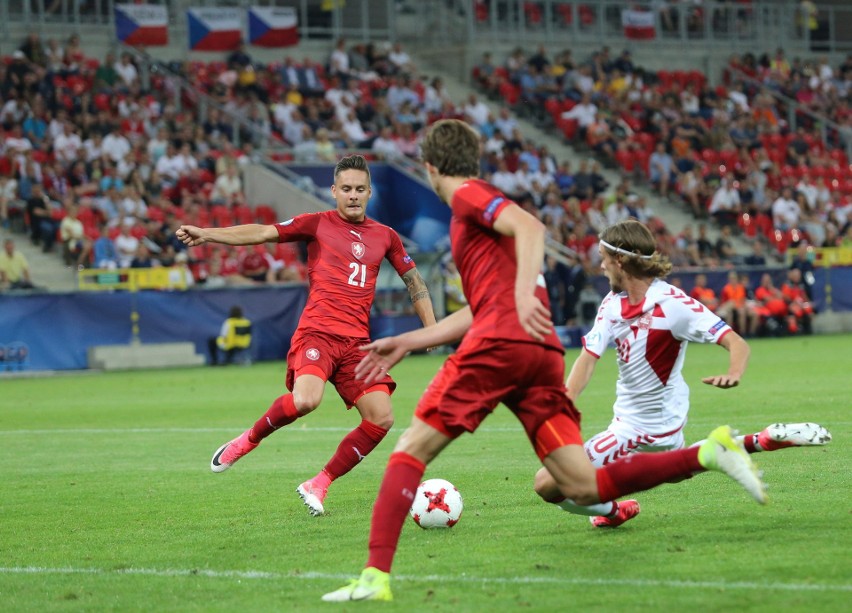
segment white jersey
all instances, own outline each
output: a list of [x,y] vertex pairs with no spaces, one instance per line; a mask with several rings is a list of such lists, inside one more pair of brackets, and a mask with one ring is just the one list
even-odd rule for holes
[[608,294],[601,303],[593,328],[583,339],[584,349],[599,359],[611,342],[616,346],[619,374],[614,410],[615,418],[652,435],[667,433],[682,427],[685,423],[689,407],[689,389],[681,374],[688,342],[717,343],[732,329],[705,306],[663,280],[657,279],[651,284],[642,303],[630,306],[626,292]]

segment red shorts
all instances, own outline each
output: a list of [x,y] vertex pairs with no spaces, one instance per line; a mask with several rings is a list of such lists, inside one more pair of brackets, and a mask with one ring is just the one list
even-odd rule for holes
[[565,363],[562,352],[532,343],[509,342],[486,339],[468,339],[445,363],[433,379],[417,406],[415,416],[451,438],[456,438],[464,432],[473,432],[500,402],[506,405],[520,420],[539,457],[543,458],[557,448],[569,444],[583,444],[580,428],[580,413],[565,395],[564,378]]
[[370,342],[368,339],[356,339],[324,334],[312,330],[293,337],[287,360],[286,386],[292,392],[296,377],[303,374],[312,374],[332,383],[349,409],[365,394],[374,391],[383,391],[390,395],[395,391],[396,384],[388,374],[373,383],[368,387],[364,387],[363,381],[355,380],[354,370],[365,354],[358,348]]

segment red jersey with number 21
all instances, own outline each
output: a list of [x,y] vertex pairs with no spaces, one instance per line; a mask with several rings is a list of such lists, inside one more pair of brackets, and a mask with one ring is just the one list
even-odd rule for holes
[[307,303],[300,319],[297,333],[310,329],[340,336],[359,338],[369,338],[369,316],[375,293],[376,280],[383,259],[387,258],[400,276],[414,268],[415,264],[406,252],[397,233],[389,227],[370,219],[357,223],[348,222],[335,210],[300,215],[276,225],[279,235],[279,242],[306,241],[308,253],[307,269],[310,288]]
[[[493,229],[494,223],[505,208],[514,203],[486,181],[473,179],[465,182],[454,193],[451,205],[453,213],[450,228],[452,254],[461,277],[465,295],[472,309],[473,323],[465,338],[479,338],[536,343],[520,326],[514,297],[516,271],[515,238],[502,235]],[[535,294],[543,304],[549,308],[549,301],[543,275],[540,274]],[[552,331],[541,344],[563,351],[556,333]]]

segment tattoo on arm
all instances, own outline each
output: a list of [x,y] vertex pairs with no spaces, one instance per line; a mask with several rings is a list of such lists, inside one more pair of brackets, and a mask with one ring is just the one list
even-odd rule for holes
[[411,302],[413,303],[430,297],[428,289],[422,277],[416,268],[415,268],[405,274],[402,278],[409,292]]

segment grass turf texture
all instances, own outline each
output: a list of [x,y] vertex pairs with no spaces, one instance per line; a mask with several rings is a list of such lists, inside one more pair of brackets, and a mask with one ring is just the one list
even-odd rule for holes
[[[4,611],[192,611],[357,610],[373,606],[322,604],[318,598],[356,574],[364,564],[371,508],[388,455],[442,356],[411,357],[392,371],[400,385],[394,399],[398,426],[369,458],[330,488],[325,517],[311,518],[293,490],[323,466],[346,431],[357,423],[357,413],[347,413],[331,387],[318,411],[273,436],[224,475],[212,474],[208,461],[218,445],[246,429],[283,389],[284,365],[75,375],[0,381],[0,442],[3,460],[0,503],[0,600]],[[492,608],[612,610],[845,610],[850,600],[850,500],[849,335],[753,341],[751,366],[740,388],[723,391],[700,384],[700,377],[724,372],[728,355],[717,347],[690,346],[685,376],[693,391],[687,441],[702,439],[715,425],[729,423],[743,432],[756,431],[775,421],[815,421],[830,427],[835,441],[826,448],[792,449],[755,456],[770,487],[771,504],[761,508],[730,480],[714,473],[638,495],[643,515],[616,530],[594,530],[587,521],[540,502],[530,487],[538,462],[516,420],[501,406],[474,436],[463,436],[431,465],[425,476],[450,479],[464,495],[465,509],[459,524],[449,531],[424,531],[407,519],[391,580],[396,601],[381,605],[385,611],[437,610],[476,611]],[[581,403],[587,436],[604,428],[610,419],[616,372],[611,351],[602,359]]]

